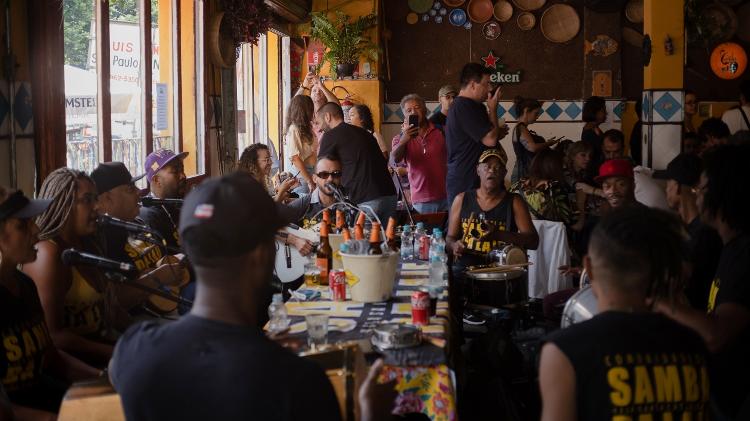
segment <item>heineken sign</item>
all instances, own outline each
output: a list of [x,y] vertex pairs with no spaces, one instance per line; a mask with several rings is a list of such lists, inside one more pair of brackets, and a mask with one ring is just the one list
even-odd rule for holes
[[520,83],[521,71],[511,72],[507,72],[505,69],[505,65],[499,63],[499,57],[495,56],[491,50],[486,57],[482,57],[485,67],[486,67],[496,70],[490,77],[490,81],[494,83]]

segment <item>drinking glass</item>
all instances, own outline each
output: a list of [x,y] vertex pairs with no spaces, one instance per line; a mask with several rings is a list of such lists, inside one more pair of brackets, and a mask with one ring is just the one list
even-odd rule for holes
[[311,314],[305,316],[306,324],[308,335],[308,344],[313,350],[318,346],[327,344],[328,324],[329,316],[325,314]]
[[310,260],[305,264],[304,275],[304,281],[306,286],[315,286],[320,284],[319,280],[320,274],[320,270],[319,268],[314,260]]

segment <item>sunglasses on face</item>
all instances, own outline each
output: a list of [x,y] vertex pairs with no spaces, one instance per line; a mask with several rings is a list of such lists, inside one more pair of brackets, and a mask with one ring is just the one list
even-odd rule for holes
[[316,176],[322,179],[327,179],[330,177],[339,178],[343,175],[341,171],[335,171],[331,172],[325,171],[323,171],[318,173],[317,172]]

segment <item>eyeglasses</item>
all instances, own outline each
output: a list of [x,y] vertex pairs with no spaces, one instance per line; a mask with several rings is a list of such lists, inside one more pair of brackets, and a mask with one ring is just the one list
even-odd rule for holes
[[704,186],[698,186],[691,189],[691,190],[693,194],[704,193],[707,189],[707,184],[702,185]]
[[343,175],[341,171],[336,171],[330,172],[326,171],[322,171],[318,173],[317,172],[316,176],[322,179],[327,179],[332,176],[334,178],[339,178]]

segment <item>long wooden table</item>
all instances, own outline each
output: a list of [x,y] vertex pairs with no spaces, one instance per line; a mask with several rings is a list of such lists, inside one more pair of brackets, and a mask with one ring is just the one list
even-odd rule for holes
[[400,264],[391,300],[381,303],[360,303],[349,300],[341,302],[331,301],[328,287],[303,287],[321,292],[320,298],[310,301],[289,300],[286,304],[287,311],[291,319],[290,336],[302,339],[307,337],[304,315],[310,314],[329,314],[328,343],[355,342],[368,354],[379,353],[384,358],[386,366],[381,380],[396,379],[399,395],[394,413],[400,414],[416,412],[424,413],[433,420],[456,420],[455,383],[453,373],[448,364],[447,348],[450,338],[448,297],[447,288],[439,297],[436,314],[422,330],[426,339],[421,346],[397,351],[380,351],[371,346],[369,341],[373,327],[382,322],[412,323],[410,295],[428,281],[428,263],[419,261]]

